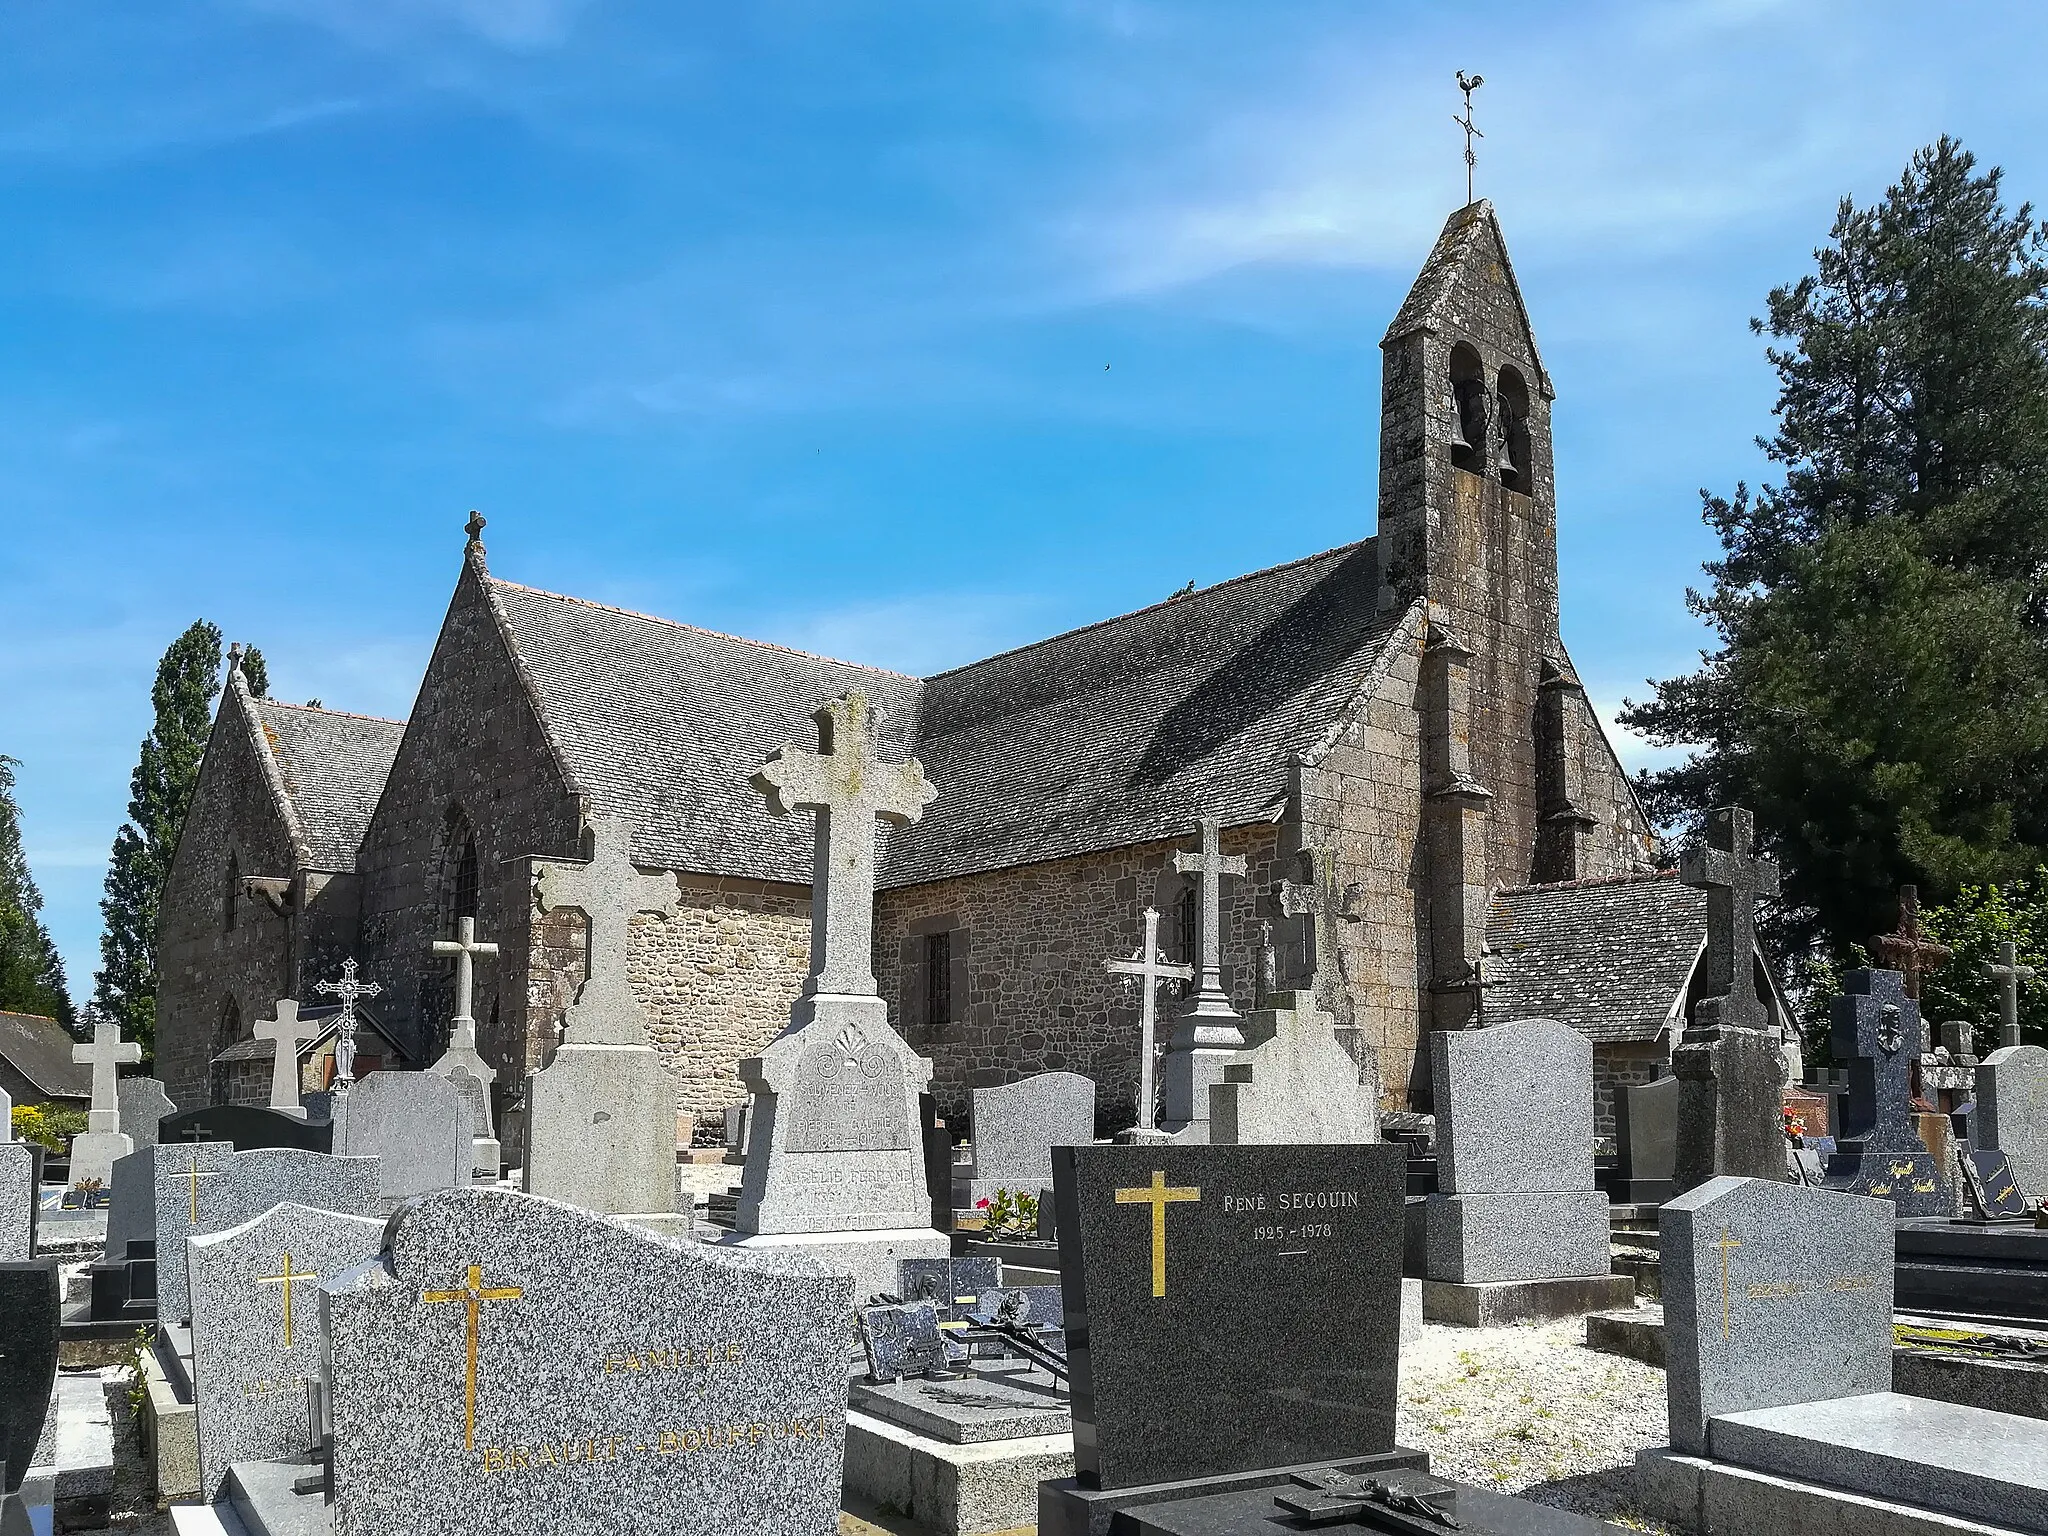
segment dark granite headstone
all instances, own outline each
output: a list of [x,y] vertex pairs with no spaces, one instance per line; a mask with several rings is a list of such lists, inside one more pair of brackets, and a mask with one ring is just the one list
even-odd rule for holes
[[1996,1149],[1971,1148],[1963,1151],[1961,1159],[1970,1204],[1974,1215],[1985,1220],[2027,1219],[2030,1215],[2027,1197],[2017,1186],[2007,1155]]
[[332,1123],[307,1121],[264,1107],[241,1105],[219,1105],[200,1108],[163,1118],[158,1127],[160,1145],[176,1145],[194,1141],[221,1141],[233,1143],[238,1151],[245,1152],[262,1148],[294,1148],[322,1152],[331,1152]]
[[5,1486],[0,1492],[12,1493],[20,1487],[42,1431],[57,1373],[60,1293],[56,1259],[0,1263],[0,1461],[5,1463]]
[[1946,1172],[1924,1142],[1914,1122],[1912,1071],[1925,1046],[1925,1028],[1918,1003],[1907,996],[1901,972],[1858,969],[1847,976],[1845,993],[1833,1001],[1830,1040],[1836,1061],[1848,1063],[1849,1091],[1841,1112],[1842,1135],[1827,1170],[1829,1187],[1892,1201],[1901,1217],[1945,1215],[1953,1208]]
[[1614,1107],[1619,1178],[1612,1197],[1619,1204],[1657,1204],[1673,1196],[1679,1085],[1677,1078],[1666,1076],[1645,1084],[1623,1087],[1615,1096]]
[[1372,1455],[1393,1449],[1406,1149],[1383,1144],[1223,1147],[1152,1144],[1056,1149],[1054,1167],[1078,1478],[1084,1488],[1106,1489]]

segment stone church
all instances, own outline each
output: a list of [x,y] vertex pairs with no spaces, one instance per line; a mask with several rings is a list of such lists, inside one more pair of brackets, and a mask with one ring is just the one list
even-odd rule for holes
[[742,1095],[734,1068],[781,1029],[806,970],[812,848],[808,817],[772,818],[748,778],[775,747],[817,744],[813,710],[851,688],[870,695],[888,756],[918,755],[939,794],[918,825],[889,834],[879,857],[875,970],[901,1031],[933,1063],[940,1107],[958,1115],[972,1087],[1057,1068],[1094,1077],[1111,1127],[1135,1116],[1137,1001],[1103,966],[1138,949],[1146,906],[1161,910],[1164,948],[1185,959],[1196,903],[1172,859],[1209,815],[1250,872],[1224,886],[1224,953],[1236,1006],[1313,982],[1326,1009],[1372,1044],[1383,1109],[1428,1108],[1427,1033],[1537,1014],[1563,1019],[1593,1039],[1604,1089],[1653,1076],[1681,1026],[1704,938],[1704,897],[1658,867],[1651,829],[1559,640],[1551,388],[1493,209],[1482,200],[1454,213],[1385,336],[1377,535],[926,678],[905,676],[583,601],[494,577],[476,520],[411,717],[391,722],[255,698],[232,667],[161,912],[158,1071],[178,1101],[260,1096],[251,1029],[281,995],[311,1002],[349,955],[384,989],[367,1009],[363,1049],[392,1066],[421,1066],[439,1054],[452,1011],[451,965],[428,950],[465,915],[502,949],[477,972],[478,1038],[508,1102],[549,1058],[583,963],[579,916],[536,911],[532,860],[581,858],[590,814],[630,818],[636,863],[676,874],[681,910],[634,920],[630,980],[676,1073],[680,1107],[707,1122]]

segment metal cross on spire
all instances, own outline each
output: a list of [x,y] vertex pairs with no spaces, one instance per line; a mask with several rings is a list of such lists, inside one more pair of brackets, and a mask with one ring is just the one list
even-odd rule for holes
[[1457,84],[1464,96],[1464,111],[1462,117],[1454,115],[1454,120],[1465,132],[1464,160],[1467,168],[1467,205],[1474,201],[1474,174],[1476,166],[1476,153],[1473,140],[1485,137],[1472,121],[1472,95],[1483,83],[1483,77],[1475,74],[1469,77],[1461,69],[1455,73]]

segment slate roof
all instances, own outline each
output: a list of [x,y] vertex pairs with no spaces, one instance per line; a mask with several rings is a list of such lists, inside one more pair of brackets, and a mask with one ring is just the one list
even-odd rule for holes
[[1376,544],[1366,540],[1243,577],[933,677],[925,683],[918,735],[919,754],[939,794],[918,825],[892,838],[883,865],[885,884],[907,884],[1162,839],[1188,839],[1196,814],[1213,814],[1226,826],[1272,820],[1286,794],[1293,757],[1313,746],[1351,698],[1401,617],[1380,614]]
[[251,700],[255,715],[273,754],[306,842],[312,867],[324,871],[354,871],[360,845],[404,732],[404,722],[290,704],[268,698]]
[[55,1019],[0,1010],[0,1055],[49,1098],[89,1099],[91,1091],[91,1067],[73,1062],[70,1051],[77,1042]]
[[[340,1011],[338,1002],[306,1007],[299,1012],[300,1019],[317,1023],[325,1021],[325,1027],[300,1042],[298,1054],[302,1061],[316,1053],[334,1034]],[[250,1036],[231,1043],[212,1059],[213,1064],[253,1061],[272,1062],[276,1056],[276,1041],[272,1038],[257,1038]],[[356,1012],[359,1034],[366,1028],[388,1044],[392,1053],[402,1060],[411,1061],[411,1056],[360,1002]]]
[[1375,546],[1368,540],[1240,578],[923,680],[733,637],[492,579],[489,591],[536,692],[544,722],[579,786],[599,809],[636,822],[635,858],[648,865],[809,885],[814,855],[809,817],[773,818],[748,779],[774,748],[816,742],[813,709],[850,688],[864,688],[881,711],[885,755],[917,754],[940,794],[917,826],[884,838],[880,883],[902,885],[1188,834],[1197,812],[1235,826],[1270,819],[1284,799],[1292,756],[1311,747],[1347,703],[1400,617],[1380,617]]
[[1667,872],[1508,889],[1495,894],[1488,917],[1489,976],[1502,982],[1498,991],[1488,987],[1487,1018],[1547,1017],[1562,1020],[1600,1044],[1654,1041],[1682,1005],[1706,936],[1706,895]]

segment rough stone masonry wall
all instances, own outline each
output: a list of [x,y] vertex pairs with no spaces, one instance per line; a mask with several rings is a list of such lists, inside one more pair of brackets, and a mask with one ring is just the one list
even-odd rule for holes
[[1404,1108],[1417,1050],[1428,941],[1421,796],[1422,746],[1417,700],[1422,632],[1419,624],[1408,624],[1390,645],[1386,664],[1363,707],[1315,768],[1303,770],[1301,794],[1302,840],[1307,846],[1335,848],[1340,882],[1362,886],[1361,921],[1341,925],[1350,1015],[1376,1054],[1381,1076],[1383,1109]]
[[250,719],[231,688],[217,715],[198,783],[164,891],[157,929],[159,980],[155,1070],[181,1108],[209,1102],[211,1058],[232,1041],[221,1037],[224,1003],[235,1000],[243,1035],[290,988],[288,921],[264,900],[238,897],[233,931],[224,922],[227,875],[231,853],[242,876],[291,877],[296,869],[295,849],[256,752]]
[[[1144,845],[880,892],[876,917],[877,976],[894,1020],[904,1019],[903,938],[936,927],[962,931],[967,938],[966,995],[955,999],[956,1024],[911,1029],[910,1045],[934,1060],[933,1094],[948,1117],[966,1114],[972,1087],[993,1086],[1044,1071],[1076,1071],[1098,1083],[1098,1123],[1120,1127],[1136,1119],[1138,1008],[1134,984],[1115,981],[1103,963],[1138,951],[1147,904],[1162,911],[1162,942],[1172,953],[1172,911],[1187,880],[1172,870],[1172,857],[1193,839]],[[1269,887],[1282,876],[1278,827],[1226,828],[1221,848],[1248,858],[1248,877],[1224,882],[1223,957],[1237,1008],[1252,1007],[1257,971],[1258,918],[1266,914]],[[1177,1008],[1169,988],[1160,989],[1161,1041]]]
[[431,956],[430,943],[449,934],[454,861],[450,849],[451,809],[472,829],[478,846],[478,935],[501,944],[500,956],[476,964],[474,1002],[480,1049],[508,1090],[553,1047],[550,1017],[530,1011],[531,857],[581,858],[581,807],[566,783],[492,614],[474,567],[466,565],[428,665],[409,724],[358,858],[362,887],[362,962],[366,974],[386,986],[373,1011],[409,1049],[428,1062],[439,1052],[452,1011],[452,962]]
[[1612,1140],[1616,1134],[1615,1102],[1621,1089],[1651,1082],[1668,1065],[1669,1059],[1665,1046],[1660,1043],[1599,1044],[1594,1048],[1593,1065],[1596,1137]]

